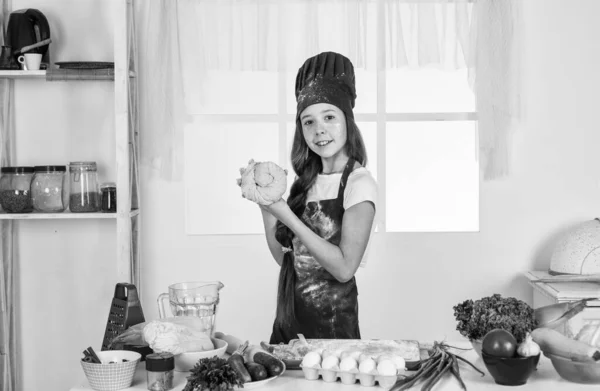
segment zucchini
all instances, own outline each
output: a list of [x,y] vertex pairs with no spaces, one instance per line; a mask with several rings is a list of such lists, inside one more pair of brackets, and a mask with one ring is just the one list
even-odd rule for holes
[[269,376],[270,377],[279,376],[283,372],[284,368],[283,362],[269,353],[258,351],[253,356],[253,361],[264,366]]
[[252,379],[252,381],[258,381],[266,379],[268,376],[266,369],[263,365],[256,363],[250,362],[246,362],[245,365]]
[[549,353],[576,361],[592,361],[594,362],[600,360],[600,351],[586,343],[569,338],[557,331],[549,328],[542,327],[532,330],[531,335],[534,342],[536,342],[544,353]]
[[237,374],[242,383],[246,383],[253,381],[246,367],[244,362],[244,358],[239,353],[235,353],[229,357],[227,361],[231,367]]

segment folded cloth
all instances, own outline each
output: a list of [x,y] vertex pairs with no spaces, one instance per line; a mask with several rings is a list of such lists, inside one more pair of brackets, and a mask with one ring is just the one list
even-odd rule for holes
[[242,174],[241,182],[242,196],[247,199],[262,205],[269,205],[281,199],[287,188],[287,173],[283,169],[273,162],[255,162],[251,159],[248,165]]

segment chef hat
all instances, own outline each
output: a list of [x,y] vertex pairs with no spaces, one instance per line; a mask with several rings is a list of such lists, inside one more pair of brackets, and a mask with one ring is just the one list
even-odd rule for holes
[[297,119],[305,108],[313,104],[320,103],[328,103],[334,105],[343,111],[347,117],[354,118],[352,109],[354,108],[356,96],[354,67],[350,60],[344,56],[340,54],[332,52],[324,52],[306,60],[298,72],[296,79],[295,92],[297,103]]

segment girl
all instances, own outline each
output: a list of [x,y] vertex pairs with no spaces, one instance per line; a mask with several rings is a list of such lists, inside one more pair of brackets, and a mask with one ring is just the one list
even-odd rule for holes
[[360,339],[356,280],[354,276],[361,262],[372,232],[377,200],[377,184],[365,167],[367,160],[365,146],[352,112],[356,95],[353,64],[345,57],[336,53],[326,52],[308,59],[299,70],[296,81],[297,114],[296,127],[291,155],[292,166],[297,176],[291,188],[287,203],[282,199],[267,206],[260,205],[268,246],[276,262],[281,266],[278,291],[277,312],[270,343],[287,343],[301,333],[307,338]]

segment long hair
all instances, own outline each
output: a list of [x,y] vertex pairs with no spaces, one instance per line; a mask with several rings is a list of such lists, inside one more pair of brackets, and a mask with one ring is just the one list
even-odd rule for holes
[[[297,118],[291,154],[291,163],[297,178],[292,185],[287,202],[290,208],[299,219],[300,219],[305,207],[308,191],[316,181],[318,174],[323,170],[321,157],[310,150],[304,138],[301,123]],[[296,275],[294,267],[294,251],[285,252],[280,270],[277,299],[277,306],[275,323],[281,326],[291,325],[295,318],[294,292],[296,283]],[[346,116],[347,140],[345,146],[348,157],[353,158],[364,166],[367,164],[367,155],[362,135],[353,118]],[[275,237],[282,247],[293,248],[292,243],[295,234],[280,221],[277,221]]]

